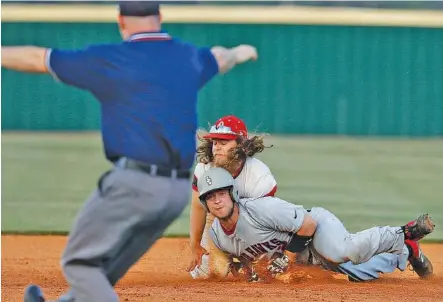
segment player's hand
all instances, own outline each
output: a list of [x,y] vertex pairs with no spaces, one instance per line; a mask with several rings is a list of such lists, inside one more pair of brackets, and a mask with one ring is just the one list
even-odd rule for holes
[[248,282],[253,283],[260,282],[263,280],[258,276],[259,275],[255,272],[254,271],[248,280]]
[[286,255],[278,253],[270,261],[267,268],[268,272],[270,272],[273,277],[274,277],[279,274],[286,272],[289,267],[290,260],[289,259]]
[[235,46],[236,59],[236,63],[239,64],[243,63],[249,60],[254,60],[254,61],[258,59],[258,55],[257,50],[254,46],[248,45],[240,45],[236,47]]
[[234,277],[238,277],[240,275],[245,273],[244,269],[244,264],[236,258],[232,258],[229,263],[228,273],[231,273]]
[[204,248],[199,245],[197,245],[191,248],[192,257],[191,255],[191,260],[186,270],[188,272],[192,271],[193,270],[201,265],[203,255],[207,255],[209,254]]
[[257,282],[261,282],[262,280],[256,272],[255,273],[254,267],[251,262],[246,263],[241,261],[237,258],[232,257],[230,260],[229,268],[228,273],[230,273],[235,277],[244,276],[247,280],[249,282],[253,283]]

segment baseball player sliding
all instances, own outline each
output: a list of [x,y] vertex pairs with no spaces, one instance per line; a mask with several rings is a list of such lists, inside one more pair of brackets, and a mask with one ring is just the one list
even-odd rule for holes
[[[203,173],[212,167],[223,167],[233,175],[235,184],[238,189],[240,198],[257,198],[267,196],[273,196],[277,190],[277,184],[268,166],[253,156],[264,149],[262,136],[249,137],[247,128],[244,122],[237,117],[232,115],[219,118],[211,128],[209,133],[200,138],[202,142],[198,149],[198,163],[195,167],[191,211],[190,235],[192,258],[187,270],[194,279],[206,278],[212,275],[225,275],[228,268],[228,259],[225,254],[218,249],[210,238],[209,233],[214,217],[211,213],[207,212],[200,202],[197,182]],[[383,253],[372,257],[369,261],[356,265],[349,261],[331,269],[347,275],[351,281],[366,281],[378,278],[380,273],[391,273],[398,269],[404,272],[408,261],[415,267],[416,271],[421,277],[425,277],[432,273],[432,267],[430,261],[424,269],[419,269],[420,265],[414,263],[421,262],[420,257],[422,253],[417,241],[407,241],[402,254]],[[307,248],[296,257],[298,263],[308,265],[321,263]]]
[[[395,227],[387,226],[370,228],[354,234],[348,232],[341,221],[332,213],[322,207],[315,207],[309,210],[275,197],[247,198],[240,199],[237,187],[231,174],[222,168],[211,168],[201,175],[198,181],[199,198],[203,206],[215,217],[210,233],[212,239],[216,246],[230,258],[238,258],[250,281],[259,281],[259,276],[253,271],[253,264],[262,259],[266,259],[268,263],[267,269],[271,276],[275,277],[287,271],[290,264],[288,257],[283,253],[287,251],[298,253],[304,251],[307,247],[324,266],[331,269],[349,261],[353,264],[358,264],[366,262],[376,255],[383,253],[402,254],[405,249],[410,249],[410,257],[414,256],[415,251],[409,247],[410,242],[416,242],[433,231],[435,226],[429,215],[425,214],[403,226]],[[432,266],[427,258],[422,254],[410,261],[414,269],[421,276],[432,274]],[[233,274],[240,266],[232,262],[230,267]]]

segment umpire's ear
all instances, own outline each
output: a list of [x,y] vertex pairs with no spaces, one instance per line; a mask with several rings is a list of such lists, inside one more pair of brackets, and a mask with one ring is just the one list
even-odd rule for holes
[[123,16],[119,15],[118,15],[117,19],[117,23],[119,24],[120,29],[125,29],[126,25],[126,23]]

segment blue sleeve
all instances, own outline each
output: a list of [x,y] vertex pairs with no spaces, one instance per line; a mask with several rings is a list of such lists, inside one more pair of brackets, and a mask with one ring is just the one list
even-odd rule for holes
[[198,49],[198,56],[202,67],[201,71],[200,82],[200,89],[216,75],[218,74],[219,70],[218,64],[216,60],[209,47],[203,47]]
[[97,55],[93,48],[84,48],[86,49],[72,50],[66,50],[52,49],[48,51],[46,62],[49,72],[58,80],[66,84],[85,90],[92,90],[100,84],[98,82],[101,77],[97,77],[97,74],[100,73],[100,69],[99,62],[95,59]]

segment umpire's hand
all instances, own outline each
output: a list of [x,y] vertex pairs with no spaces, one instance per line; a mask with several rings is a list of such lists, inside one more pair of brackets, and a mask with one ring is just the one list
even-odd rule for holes
[[191,248],[191,254],[192,252],[191,260],[186,270],[188,272],[189,272],[200,266],[202,261],[202,256],[205,255],[209,255],[209,254],[201,245],[197,245],[192,247]]
[[257,50],[254,46],[243,44],[234,48],[234,49],[236,53],[236,63],[239,64],[243,63],[249,60],[253,60],[254,61],[258,59],[258,55]]

